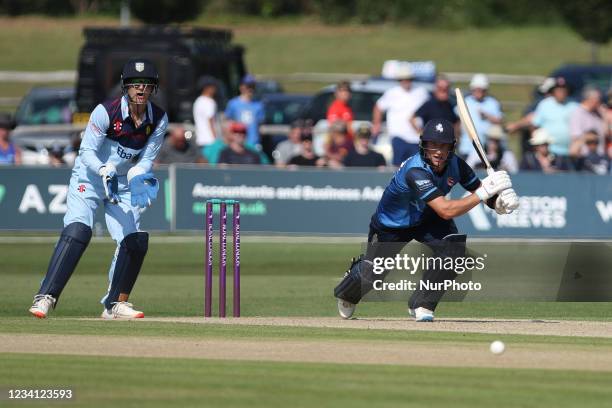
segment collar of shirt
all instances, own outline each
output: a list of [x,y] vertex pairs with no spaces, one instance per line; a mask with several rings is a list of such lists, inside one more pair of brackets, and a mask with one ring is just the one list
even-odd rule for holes
[[[129,118],[129,112],[128,97],[129,96],[125,95],[121,98],[121,105],[122,119],[125,120],[128,116]],[[142,123],[150,122],[150,118],[152,118],[152,107],[150,101],[147,101],[147,108],[145,118]]]

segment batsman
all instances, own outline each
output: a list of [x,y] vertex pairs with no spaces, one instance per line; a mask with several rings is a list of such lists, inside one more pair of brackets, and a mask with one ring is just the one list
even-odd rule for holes
[[[452,123],[442,119],[433,119],[426,124],[420,137],[419,152],[402,163],[385,190],[369,225],[368,246],[366,253],[353,260],[343,279],[334,290],[340,317],[347,319],[353,315],[357,304],[372,288],[374,280],[381,277],[373,274],[373,259],[380,256],[393,257],[410,241],[414,240],[426,244],[438,257],[455,257],[464,256],[466,235],[459,234],[453,218],[464,214],[483,202],[500,214],[508,214],[518,208],[519,203],[509,175],[504,171],[493,172],[481,181],[463,159],[454,154],[456,140]],[[416,288],[408,303],[409,314],[420,322],[432,322],[437,305],[444,294],[444,290],[421,290]],[[422,280],[434,283],[456,278],[457,274],[451,270],[438,269],[434,268],[424,271]],[[457,183],[472,194],[456,200],[450,200],[445,197]]]
[[106,224],[111,237],[118,244],[110,266],[108,291],[101,301],[103,308],[102,317],[106,319],[144,318],[144,313],[134,309],[128,299],[139,273],[148,249],[148,233],[140,230],[140,214],[155,200],[159,188],[158,181],[151,172],[153,162],[159,152],[168,122],[167,114],[148,99],[158,90],[159,78],[156,67],[149,60],[135,59],[128,62],[123,68],[121,78],[122,96],[98,105],[91,114],[70,179],[64,226],[49,263],[47,271],[29,311],[36,318],[47,318],[51,308],[55,308],[60,296],[91,239],[95,211],[101,203],[104,207]]

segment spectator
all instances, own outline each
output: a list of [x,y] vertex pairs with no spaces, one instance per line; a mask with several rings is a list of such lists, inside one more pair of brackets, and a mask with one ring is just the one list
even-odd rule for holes
[[54,143],[48,151],[49,165],[53,167],[62,167],[66,165],[66,163],[63,158],[64,154],[64,147],[57,143]]
[[[518,164],[515,156],[513,152],[505,147],[505,143],[507,136],[502,126],[498,125],[494,125],[489,127],[488,133],[486,135],[487,140],[484,147],[487,158],[495,170],[504,170],[510,173],[514,173],[518,172]],[[471,168],[484,168],[484,166],[475,150],[473,148],[472,151],[467,157],[466,162]]]
[[369,146],[371,135],[371,131],[368,125],[363,125],[358,130],[355,137],[354,149],[350,151],[344,159],[343,166],[350,167],[377,167],[382,169],[386,167],[386,162],[383,156],[380,154],[371,150]]
[[298,119],[291,123],[287,140],[279,143],[276,147],[272,154],[276,164],[282,166],[287,164],[290,159],[301,154],[302,148],[302,143],[301,136],[305,125],[304,121]]
[[412,88],[413,73],[408,65],[403,65],[398,68],[396,75],[400,85],[387,90],[376,103],[373,109],[373,124],[372,133],[376,136],[380,133],[383,113],[387,112],[386,121],[388,134],[390,135],[393,152],[393,165],[399,166],[405,159],[419,152],[419,135],[416,129],[412,126],[410,119],[421,105],[428,99],[428,94],[424,87]]
[[337,84],[335,92],[335,99],[329,107],[326,116],[329,125],[337,121],[343,121],[347,124],[348,134],[352,137],[351,125],[354,117],[353,112],[349,104],[351,96],[351,91],[349,82],[346,81],[342,81]]
[[301,133],[301,143],[302,145],[300,154],[291,158],[288,163],[289,166],[311,166],[322,167],[326,165],[325,159],[318,156],[314,153],[313,146],[313,141],[312,132],[308,130]]
[[262,103],[254,100],[255,85],[256,83],[255,78],[251,75],[246,75],[242,80],[240,87],[240,95],[230,100],[226,108],[225,115],[227,119],[243,123],[247,128],[247,135],[246,142],[251,145],[256,146],[260,145],[259,125],[264,121],[264,109]]
[[325,148],[326,159],[328,166],[336,168],[342,167],[344,159],[353,148],[351,141],[349,140],[346,123],[342,121],[336,121],[330,125],[330,136]]
[[208,162],[203,157],[199,149],[192,139],[192,132],[186,132],[184,128],[179,126],[170,130],[169,134],[164,141],[156,160],[156,164],[189,163],[194,163],[203,164]]
[[22,165],[21,151],[20,148],[10,141],[10,133],[15,126],[13,119],[9,114],[2,113],[0,116],[0,165]]
[[555,83],[551,91],[551,96],[544,99],[538,104],[534,113],[533,121],[533,125],[537,127],[546,129],[551,138],[550,151],[558,156],[563,156],[567,158],[569,156],[570,136],[569,119],[572,112],[576,109],[577,105],[575,102],[568,101],[568,90],[566,82],[564,78],[560,77],[555,79]]
[[210,77],[204,77],[200,82],[201,95],[195,101],[193,105],[193,113],[196,130],[196,144],[201,147],[212,144],[216,140],[215,122],[215,118],[217,111],[217,105],[214,98],[217,88],[215,80]]
[[241,123],[235,123],[231,125],[228,141],[228,146],[220,152],[218,163],[223,164],[248,165],[261,164],[261,158],[257,153],[247,148],[245,145],[247,133],[247,129],[245,125]]
[[[582,101],[578,106],[571,114],[569,120],[569,127],[572,145],[586,134],[593,130],[598,137],[598,153],[603,155],[605,151],[607,130],[605,118],[605,112],[602,108],[601,103],[602,96],[600,91],[596,88],[592,87],[586,87],[582,93]],[[588,150],[586,144],[582,143],[583,150],[578,156],[584,156]],[[575,153],[570,152],[571,157],[576,157]]]
[[607,174],[610,170],[610,160],[599,147],[601,138],[600,137],[596,130],[591,130],[573,141],[570,150],[570,155],[575,159],[576,165],[576,169],[580,171],[585,171],[601,175]]
[[549,146],[553,140],[546,129],[541,128],[535,130],[532,134],[530,141],[533,151],[529,151],[524,154],[523,159],[520,166],[521,170],[539,171],[547,174],[570,170],[570,164],[566,156],[557,156],[549,151]]
[[[489,84],[488,77],[483,74],[474,74],[469,85],[470,89],[470,94],[465,97],[465,102],[473,120],[475,128],[483,145],[486,143],[486,136],[490,126],[502,124],[503,116],[500,103],[493,97],[488,94]],[[461,134],[458,151],[461,156],[466,157],[470,154],[472,147],[471,140],[464,129]]]
[[64,151],[63,160],[68,167],[73,167],[77,156],[79,152],[81,142],[84,135],[84,130],[79,132],[74,132],[72,135],[70,145]]
[[449,80],[444,77],[438,77],[435,83],[433,92],[430,97],[415,113],[411,118],[411,122],[414,128],[417,129],[417,133],[421,134],[423,125],[433,119],[443,119],[447,120],[455,126],[455,133],[459,135],[459,130],[460,122],[458,117],[454,110],[455,106],[450,101],[449,96],[451,84]]
[[[246,128],[244,124],[237,122],[225,121],[222,126],[222,133],[223,137],[217,138],[211,145],[205,146],[201,149],[202,152],[209,164],[213,165],[218,164],[221,151],[225,149],[229,144],[232,136],[232,132],[246,132]],[[262,164],[270,164],[266,154],[247,142],[245,144],[246,149],[259,155]]]
[[540,100],[545,98],[551,95],[551,91],[554,86],[556,81],[555,78],[547,77],[537,88],[538,93],[542,98],[532,103],[523,111],[523,116],[515,122],[507,123],[505,127],[508,133],[511,134],[515,132],[520,132],[521,142],[521,150],[523,153],[531,150],[531,146],[529,142],[533,128],[533,119],[536,107]]

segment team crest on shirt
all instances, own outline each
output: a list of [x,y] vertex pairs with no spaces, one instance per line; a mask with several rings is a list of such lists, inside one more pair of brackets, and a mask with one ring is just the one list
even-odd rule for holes
[[81,193],[85,192],[86,188],[84,184],[80,184],[77,189],[80,193]]
[[113,125],[113,130],[117,133],[121,132],[122,128],[122,122],[120,120],[116,120]]
[[149,125],[147,125],[145,129],[145,132],[146,136],[149,136],[151,132],[151,126]]
[[447,180],[447,185],[451,187],[457,182],[451,177],[448,177]]

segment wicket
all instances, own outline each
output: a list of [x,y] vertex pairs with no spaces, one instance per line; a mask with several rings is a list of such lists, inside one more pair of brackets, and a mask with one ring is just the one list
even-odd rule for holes
[[240,317],[240,203],[235,200],[228,200],[212,199],[206,201],[206,252],[205,256],[206,260],[205,277],[205,304],[204,311],[205,317],[211,317],[212,313],[213,256],[213,235],[214,231],[213,224],[214,218],[213,213],[214,205],[218,204],[220,209],[220,224],[219,228],[220,242],[219,279],[219,317],[226,317],[226,286],[227,252],[227,205],[233,205],[233,211],[232,223],[233,231],[233,317]]

